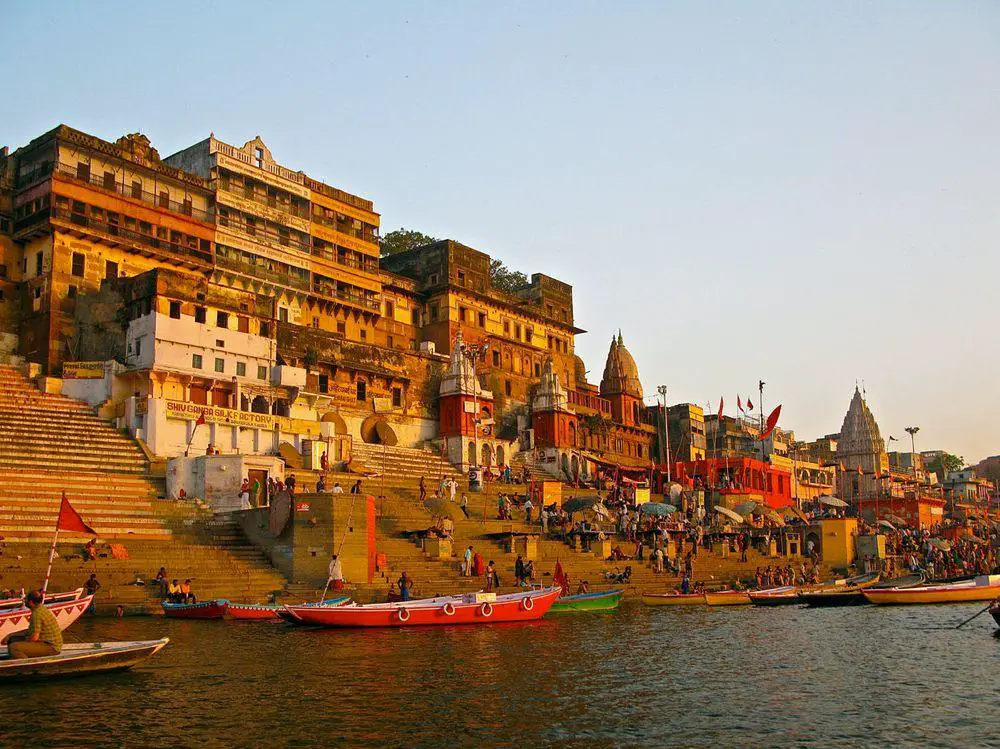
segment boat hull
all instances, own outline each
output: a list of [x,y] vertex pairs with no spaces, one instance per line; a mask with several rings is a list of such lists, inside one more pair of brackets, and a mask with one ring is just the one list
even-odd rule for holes
[[672,593],[659,594],[643,593],[641,598],[644,605],[653,606],[699,605],[705,605],[705,600],[704,595],[700,593],[691,593],[687,594],[670,592]]
[[[86,596],[79,599],[45,604],[54,615],[61,630],[65,630],[83,615],[93,600],[93,596]],[[27,629],[30,619],[30,610],[25,607],[0,611],[0,642],[10,635]]]
[[988,585],[965,584],[938,586],[924,586],[909,588],[863,590],[863,594],[868,601],[877,605],[900,605],[978,602],[990,601],[1000,597],[1000,583]]
[[824,591],[808,592],[798,594],[799,601],[810,607],[836,607],[862,605],[866,603],[866,599],[860,589],[850,590]]
[[334,628],[364,628],[469,625],[539,620],[549,609],[561,592],[558,587],[536,591],[498,596],[494,602],[467,603],[460,597],[450,597],[386,604],[327,606],[285,606],[301,624]]
[[8,660],[6,648],[0,649],[0,683],[11,682],[31,681],[89,675],[128,670],[163,649],[169,641],[168,637],[159,640],[111,643],[77,643],[65,645],[61,653],[56,655],[22,659]]
[[798,592],[794,586],[768,590],[756,591],[748,593],[751,603],[756,606],[770,607],[792,605],[798,605],[802,603],[797,594]]
[[222,619],[228,611],[229,603],[225,600],[215,600],[194,604],[179,604],[164,602],[160,603],[164,610],[164,615],[169,618],[205,620]]
[[624,590],[614,590],[602,592],[560,597],[550,606],[549,613],[567,613],[601,611],[609,611],[618,609]]
[[706,592],[704,595],[705,602],[710,606],[748,605],[752,603],[748,592],[742,591],[721,591],[712,593]]
[[[228,618],[241,621],[278,621],[284,619],[285,607],[281,604],[242,604],[229,602],[227,613]],[[346,596],[328,599],[316,604],[303,604],[307,606],[325,605],[330,606],[342,605],[350,599]]]

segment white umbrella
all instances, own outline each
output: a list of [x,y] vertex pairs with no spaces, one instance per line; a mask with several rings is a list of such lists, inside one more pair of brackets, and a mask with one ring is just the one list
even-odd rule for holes
[[818,498],[818,502],[819,502],[828,506],[838,508],[848,508],[848,503],[834,496],[825,495]]
[[743,523],[744,519],[741,515],[730,509],[724,506],[716,505],[714,508],[715,512],[729,518],[738,523]]
[[896,530],[895,526],[887,520],[879,520],[879,525],[888,529],[894,531]]
[[738,504],[733,508],[735,512],[744,516],[751,514],[757,514],[760,508],[759,502],[753,501],[747,501]]

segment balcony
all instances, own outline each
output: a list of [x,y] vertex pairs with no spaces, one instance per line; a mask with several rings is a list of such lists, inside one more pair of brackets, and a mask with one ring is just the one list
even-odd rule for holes
[[335,252],[328,248],[318,247],[314,245],[312,248],[313,255],[343,266],[356,269],[368,273],[377,273],[379,269],[378,261],[373,258],[367,258],[363,261],[359,262],[353,257]]
[[52,162],[45,162],[37,165],[28,171],[17,175],[15,181],[15,188],[18,189],[28,186],[48,176],[52,171]]
[[338,232],[369,243],[378,244],[379,238],[377,231],[369,228],[356,229],[345,222],[340,222],[326,217],[320,214],[313,213],[309,218],[314,222],[328,227]]
[[347,288],[340,287],[336,285],[331,281],[314,281],[312,290],[316,293],[329,298],[347,302],[364,308],[379,313],[381,312],[381,301],[378,296],[370,297],[351,291]]
[[286,203],[266,194],[262,194],[255,190],[239,189],[239,185],[234,185],[222,180],[219,187],[221,192],[227,193],[235,198],[251,202],[274,211],[286,214],[307,221],[311,218],[308,204],[298,205],[290,202]]
[[309,292],[309,283],[307,277],[287,273],[271,269],[265,266],[248,263],[238,259],[220,255],[215,258],[217,266],[265,281]]
[[574,390],[568,390],[568,400],[570,404],[596,411],[603,414],[610,415],[611,411],[610,401],[600,397]]
[[214,212],[194,208],[190,203],[184,202],[180,203],[176,201],[162,198],[162,196],[116,182],[108,180],[95,174],[89,174],[85,177],[79,173],[77,167],[65,164],[59,163],[55,170],[57,174],[76,180],[82,181],[106,191],[116,193],[124,197],[138,200],[158,208],[187,216],[203,222],[212,223],[214,219]]
[[191,258],[205,264],[212,264],[212,252],[208,251],[127,229],[119,225],[106,222],[62,208],[55,207],[52,212],[52,219],[65,221],[71,225],[102,234],[105,241],[126,243],[169,253],[173,255]]

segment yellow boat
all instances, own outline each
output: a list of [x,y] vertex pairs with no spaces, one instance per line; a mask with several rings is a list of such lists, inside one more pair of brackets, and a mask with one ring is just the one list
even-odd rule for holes
[[748,591],[724,590],[716,592],[706,592],[704,595],[705,602],[710,606],[745,605],[751,604],[751,600]]
[[658,594],[644,592],[641,597],[643,604],[650,606],[685,605],[705,605],[704,595],[700,593],[693,593],[685,594],[675,591],[671,591],[666,593]]
[[1000,597],[1000,575],[980,576],[972,580],[949,584],[901,588],[865,589],[861,591],[870,603],[884,605],[952,603],[990,601]]

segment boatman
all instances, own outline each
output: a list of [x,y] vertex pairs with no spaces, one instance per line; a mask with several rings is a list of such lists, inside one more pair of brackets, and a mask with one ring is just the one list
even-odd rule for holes
[[38,591],[31,591],[27,596],[25,602],[31,613],[28,629],[26,633],[12,636],[8,640],[10,658],[15,659],[32,658],[58,654],[62,651],[63,641],[60,627],[53,613],[43,605],[43,595]]
[[344,586],[344,581],[341,562],[335,553],[331,559],[328,569],[328,586],[333,590],[341,591]]

